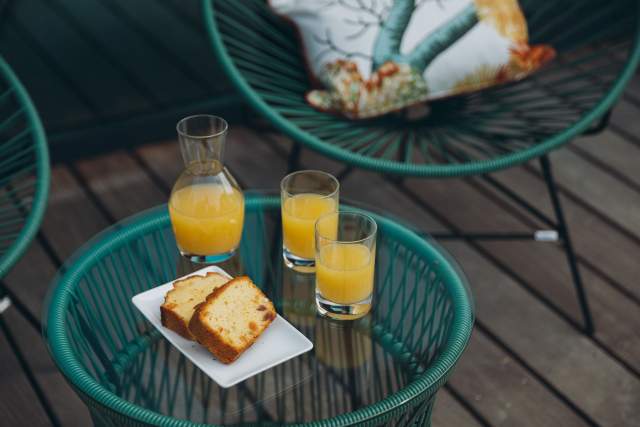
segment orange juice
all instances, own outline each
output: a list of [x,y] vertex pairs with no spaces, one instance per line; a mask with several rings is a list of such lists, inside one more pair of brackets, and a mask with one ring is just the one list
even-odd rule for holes
[[238,248],[242,233],[244,217],[244,198],[242,193],[233,187],[216,184],[198,184],[184,187],[174,192],[169,203],[169,209],[171,220],[177,243],[182,252],[192,255],[214,255],[228,253]]
[[[286,199],[282,208],[283,235],[284,245],[290,252],[299,257],[309,259],[313,259],[315,255],[315,222],[323,214],[336,211],[338,207],[337,203],[334,199],[317,194],[307,193],[303,193],[290,197]],[[335,228],[337,231],[337,219]]]
[[346,304],[351,304],[365,300],[372,294],[374,281],[375,245],[371,251],[366,245],[355,243],[351,244],[335,243],[328,243],[320,248],[316,263],[316,286],[322,297],[335,303]]

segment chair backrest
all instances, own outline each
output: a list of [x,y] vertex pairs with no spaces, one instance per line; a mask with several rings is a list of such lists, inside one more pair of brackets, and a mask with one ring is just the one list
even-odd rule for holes
[[0,56],[0,278],[4,276],[24,252],[37,231],[44,213],[49,190],[50,170],[47,143],[44,131],[37,113],[26,91],[7,63]]
[[285,19],[275,15],[263,1],[232,2],[212,0],[203,0],[203,14],[207,22],[214,52],[230,79],[252,107],[265,116],[274,126],[297,142],[335,159],[356,166],[382,172],[413,176],[446,177],[486,173],[520,164],[561,146],[589,129],[610,110],[633,74],[640,60],[640,4],[635,0],[561,0],[557,1],[521,0],[528,22],[531,43],[551,44],[558,53],[556,58],[524,80],[497,86],[481,91],[431,102],[418,116],[401,112],[367,120],[352,120],[313,109],[305,100],[305,94],[311,87],[295,32]]

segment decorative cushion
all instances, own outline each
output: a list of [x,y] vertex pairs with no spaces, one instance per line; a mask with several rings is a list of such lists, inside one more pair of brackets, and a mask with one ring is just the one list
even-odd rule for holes
[[352,118],[366,118],[380,115],[422,102],[473,91],[526,77],[555,56],[555,50],[547,45],[529,46],[526,21],[517,0],[270,0],[271,8],[297,25],[309,69],[315,82],[321,82],[324,88],[309,91],[306,96],[308,103],[321,110],[336,112]]

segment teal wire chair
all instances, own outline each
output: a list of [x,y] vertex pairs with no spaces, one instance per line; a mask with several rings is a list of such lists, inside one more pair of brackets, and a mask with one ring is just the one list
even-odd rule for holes
[[[203,0],[203,10],[215,56],[236,88],[249,104],[279,130],[296,141],[290,156],[290,169],[296,168],[301,145],[347,164],[343,177],[353,166],[400,176],[393,184],[403,187],[401,178],[409,176],[439,178],[488,173],[518,165],[539,157],[555,213],[555,220],[487,175],[483,179],[554,229],[558,240],[563,243],[588,333],[593,333],[593,324],[577,266],[567,226],[546,154],[582,134],[602,130],[606,125],[610,109],[633,74],[640,58],[640,3],[634,0],[611,1],[607,0],[561,1],[520,0],[527,19],[531,44],[551,44],[559,54],[550,64],[524,81],[430,103],[430,115],[416,120],[401,114],[393,114],[369,120],[352,121],[336,115],[319,112],[305,103],[304,94],[310,87],[294,29],[285,21],[271,12],[264,1]],[[442,238],[488,239],[514,238],[537,239],[541,233],[497,233],[466,233],[436,235]]]
[[45,134],[37,113],[25,89],[5,61],[0,56],[0,278],[4,277],[24,252],[36,233],[40,224],[46,207],[50,178],[49,158]]
[[0,327],[21,365],[27,378],[54,426],[59,424],[50,404],[35,379],[11,331],[2,314],[10,305],[14,306],[37,331],[41,330],[40,323],[26,307],[1,281],[24,253],[37,232],[46,208],[50,179],[49,160],[46,137],[38,115],[27,92],[4,59],[0,55],[0,304]]

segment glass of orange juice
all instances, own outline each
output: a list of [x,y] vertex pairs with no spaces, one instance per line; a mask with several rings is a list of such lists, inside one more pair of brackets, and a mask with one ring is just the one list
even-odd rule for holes
[[370,311],[374,285],[374,269],[375,265],[377,225],[374,219],[367,215],[355,212],[336,212],[323,215],[317,221],[315,227],[316,304],[320,313],[336,319],[351,320],[364,316]]
[[337,212],[339,204],[339,181],[333,176],[325,172],[313,170],[305,170],[292,173],[283,178],[281,182],[281,200],[283,239],[283,254],[285,265],[298,271],[307,272],[313,272],[315,263],[315,222],[321,215],[332,212]]
[[195,115],[181,120],[177,126],[181,151],[186,168],[174,185],[169,202],[169,210],[172,226],[180,253],[191,261],[211,263],[224,261],[232,256],[239,245],[242,233],[244,220],[244,196],[237,182],[223,164],[223,157],[228,126],[223,118],[207,115]]

